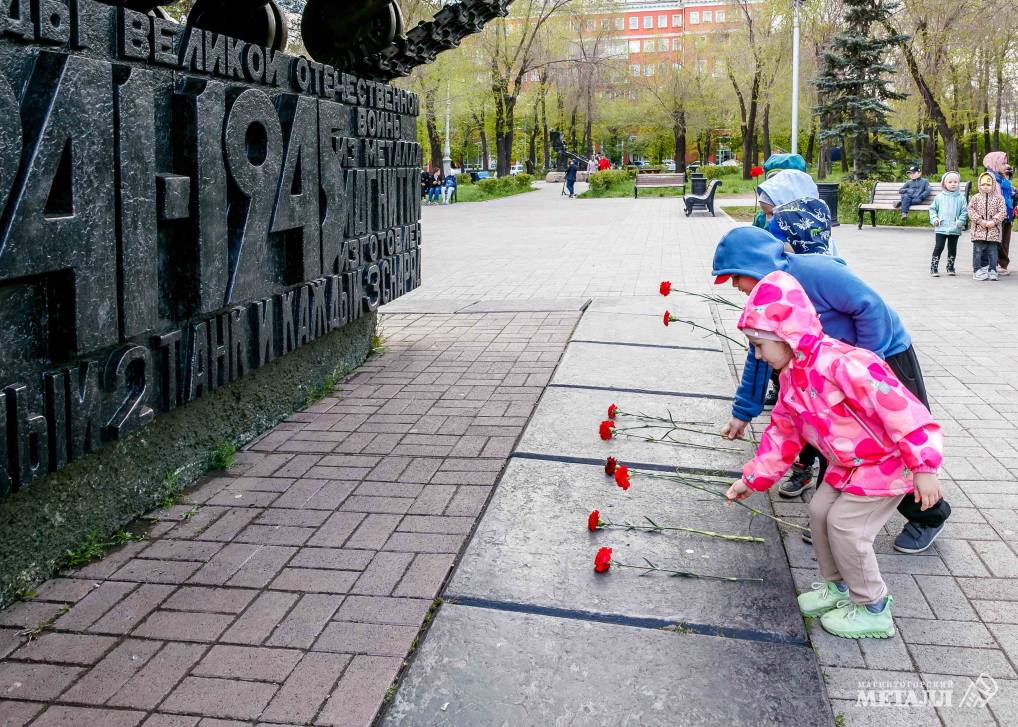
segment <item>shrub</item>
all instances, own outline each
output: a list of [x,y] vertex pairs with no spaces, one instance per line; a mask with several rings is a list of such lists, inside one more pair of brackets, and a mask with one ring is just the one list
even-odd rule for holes
[[705,178],[709,180],[719,178],[724,176],[741,175],[742,170],[741,166],[706,165],[701,167],[696,171],[703,174]]
[[501,180],[497,178],[486,178],[478,181],[476,186],[483,194],[490,195],[495,194],[499,187]]
[[472,176],[468,173],[462,173],[457,175],[456,179],[458,185],[469,185],[473,184]]
[[588,178],[590,189],[595,195],[605,193],[611,187],[622,184],[635,177],[635,168],[633,168],[634,173],[631,175],[629,170],[606,170],[595,173]]
[[511,178],[518,189],[528,190],[531,187],[534,180],[534,176],[527,173],[520,173]]

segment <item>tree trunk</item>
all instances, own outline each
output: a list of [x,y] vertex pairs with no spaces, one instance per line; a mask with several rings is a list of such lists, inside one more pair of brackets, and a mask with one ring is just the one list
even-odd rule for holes
[[685,110],[677,111],[673,116],[674,159],[677,172],[685,172],[686,168],[685,158],[686,154],[686,133]]
[[1003,90],[1004,86],[1003,71],[1003,53],[996,59],[996,82],[997,86],[996,91],[995,116],[993,135],[993,150],[1001,150],[1000,131],[1002,111],[1003,109]]
[[541,119],[543,138],[543,147],[544,169],[547,173],[551,168],[550,139],[550,133],[547,119],[546,98],[546,85],[547,77],[545,73],[542,73],[541,80],[540,102],[541,112]]
[[807,165],[812,166],[815,151],[816,137],[816,122],[811,120],[810,130],[807,142],[806,153],[806,159]]
[[[907,66],[926,106],[927,112],[936,124],[944,143],[946,170],[957,170],[959,166],[959,158],[957,154],[957,139],[956,130],[952,128],[941,106],[934,96],[919,68],[911,47],[903,41],[900,45]],[[957,100],[957,84],[954,96]],[[955,70],[951,68],[952,78]]]
[[574,153],[577,148],[577,125],[578,103],[572,107],[570,118],[570,128],[569,137],[570,141],[569,146],[569,150]]
[[482,125],[480,132],[481,155],[482,167],[483,171],[489,171],[490,167],[490,163],[488,141],[486,130]]
[[923,131],[925,137],[922,142],[922,167],[924,175],[935,175],[938,166],[937,143],[937,130],[931,120],[927,119],[924,124]]
[[770,158],[771,154],[771,142],[769,122],[770,102],[766,102],[764,109],[764,112],[762,122],[762,136],[763,156],[764,160]]
[[847,147],[847,140],[845,136],[840,136],[841,156],[841,164],[842,172],[847,174],[849,170]]
[[701,164],[704,165],[709,164],[709,158],[711,153],[712,141],[712,136],[711,129],[705,129],[704,153],[701,159]]
[[430,150],[431,168],[435,170],[442,170],[442,158],[443,156],[441,139],[438,132],[435,105],[435,89],[427,89],[424,94],[425,121]]

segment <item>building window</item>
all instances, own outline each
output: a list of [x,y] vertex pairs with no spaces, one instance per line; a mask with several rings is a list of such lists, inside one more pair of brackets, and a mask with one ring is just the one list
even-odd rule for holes
[[696,62],[696,69],[698,74],[702,74],[706,69],[706,60],[702,59],[698,59]]
[[643,27],[646,29],[653,29],[653,16],[645,16],[644,18]]
[[620,18],[615,18],[614,25],[616,30],[623,31],[625,26],[623,18],[619,17]]
[[658,40],[658,50],[662,52],[668,51],[669,47],[668,39],[663,38]]
[[658,15],[658,28],[666,28],[668,19],[666,15]]
[[629,28],[634,30],[639,28],[639,19],[634,16],[629,18]]
[[608,19],[601,19],[600,24],[601,29],[606,30],[609,28],[609,23]]
[[641,75],[641,66],[638,64],[632,64],[630,67],[632,76],[637,76],[637,77]]
[[649,77],[654,75],[654,67],[652,64],[648,64],[648,65],[644,67],[644,75]]
[[639,40],[632,40],[628,42],[629,52],[632,53],[639,53],[641,49],[641,45]]
[[695,11],[690,11],[690,24],[699,24],[699,13]]
[[655,49],[653,40],[643,40],[643,51],[646,53],[654,52]]
[[724,10],[718,10],[715,15],[717,23],[723,23],[726,19],[726,14]]
[[671,45],[673,51],[682,51],[682,44],[680,39],[676,37],[677,38],[672,38]]
[[671,21],[672,27],[682,27],[682,14],[676,14],[672,16]]
[[713,15],[712,11],[706,10],[703,13],[703,23],[713,23]]

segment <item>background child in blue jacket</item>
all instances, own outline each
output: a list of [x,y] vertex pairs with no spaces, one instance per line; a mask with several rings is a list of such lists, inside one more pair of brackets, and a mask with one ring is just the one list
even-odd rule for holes
[[939,276],[939,262],[946,245],[948,253],[946,269],[949,276],[956,275],[955,264],[958,240],[968,221],[967,201],[959,189],[961,176],[956,172],[948,171],[941,179],[943,190],[934,200],[929,209],[929,219],[935,230],[935,245],[931,262],[930,274],[935,277]]
[[899,204],[901,212],[901,219],[906,219],[909,210],[912,205],[920,204],[930,193],[929,183],[922,176],[920,168],[916,166],[911,166],[908,171],[909,180],[903,184],[899,191],[901,198]]

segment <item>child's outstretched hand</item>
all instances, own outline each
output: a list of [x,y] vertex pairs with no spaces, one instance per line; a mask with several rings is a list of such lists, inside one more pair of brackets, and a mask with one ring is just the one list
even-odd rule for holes
[[751,496],[754,492],[741,480],[736,480],[730,487],[726,493],[726,497],[730,500],[744,500]]
[[914,476],[914,497],[916,503],[921,503],[921,511],[924,511],[936,505],[942,497],[942,488],[938,476],[934,473],[916,473]]
[[941,222],[942,221],[938,218],[936,218],[930,223],[934,226],[938,226]]

